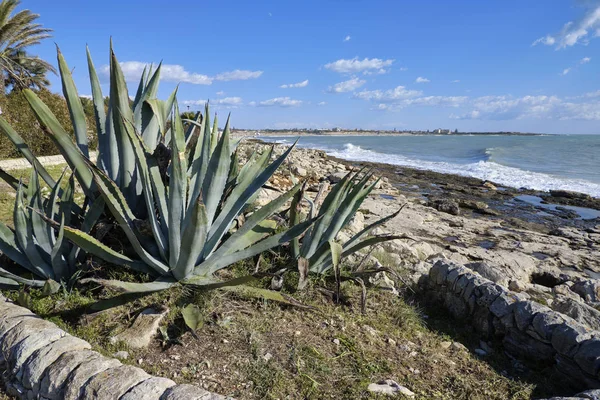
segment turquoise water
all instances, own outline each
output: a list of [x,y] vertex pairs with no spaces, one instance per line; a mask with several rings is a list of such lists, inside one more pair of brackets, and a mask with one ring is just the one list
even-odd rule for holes
[[[430,135],[426,136],[302,136],[298,146],[321,149],[333,156],[349,160],[378,162],[468,176],[492,181],[506,186],[546,191],[554,189],[572,190],[600,197],[600,135],[546,135],[542,136],[462,135],[458,136],[446,135]],[[296,139],[289,137],[259,137],[264,140],[289,143]]]

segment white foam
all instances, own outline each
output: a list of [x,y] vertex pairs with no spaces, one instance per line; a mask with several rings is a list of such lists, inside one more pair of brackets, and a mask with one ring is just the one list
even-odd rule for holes
[[321,148],[332,156],[343,159],[357,161],[365,161],[397,165],[443,173],[447,173],[487,180],[506,186],[517,188],[525,188],[542,191],[559,190],[567,190],[585,193],[595,197],[600,197],[600,184],[584,180],[563,178],[542,173],[528,171],[502,165],[489,161],[481,161],[464,165],[445,162],[436,162],[411,159],[401,155],[385,154],[363,149],[350,143],[346,143],[343,150],[327,148]]

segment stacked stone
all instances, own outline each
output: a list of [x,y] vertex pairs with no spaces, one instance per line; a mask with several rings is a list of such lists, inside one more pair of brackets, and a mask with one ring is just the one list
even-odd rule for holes
[[4,371],[3,376],[7,393],[22,399],[36,399],[57,400],[66,399],[177,400],[187,399],[222,400],[226,398],[192,385],[177,385],[170,379],[151,376],[139,368],[122,364],[118,360],[105,357],[91,349],[90,344],[65,332],[52,323],[38,317],[27,309],[13,304],[0,296],[0,369]]
[[533,360],[553,363],[557,370],[569,377],[581,389],[600,389],[600,332],[592,330],[570,318],[538,303],[525,299],[521,294],[512,292],[507,289],[484,278],[467,268],[445,260],[438,260],[429,271],[428,285],[432,296],[437,301],[443,303],[454,317],[471,321],[476,330],[487,338],[495,337],[502,340],[505,350],[516,357]]

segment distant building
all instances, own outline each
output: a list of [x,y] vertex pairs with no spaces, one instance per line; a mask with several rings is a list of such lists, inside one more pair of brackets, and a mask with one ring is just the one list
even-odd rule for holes
[[433,131],[434,134],[450,134],[452,133],[450,129],[444,129],[438,128]]

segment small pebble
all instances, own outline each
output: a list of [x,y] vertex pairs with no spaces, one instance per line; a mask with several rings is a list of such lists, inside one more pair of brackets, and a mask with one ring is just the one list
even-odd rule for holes
[[119,351],[115,353],[114,352],[113,357],[124,360],[128,359],[129,355],[130,354],[126,351]]
[[336,338],[334,340],[333,338],[333,343],[337,345],[340,345],[340,340]]

